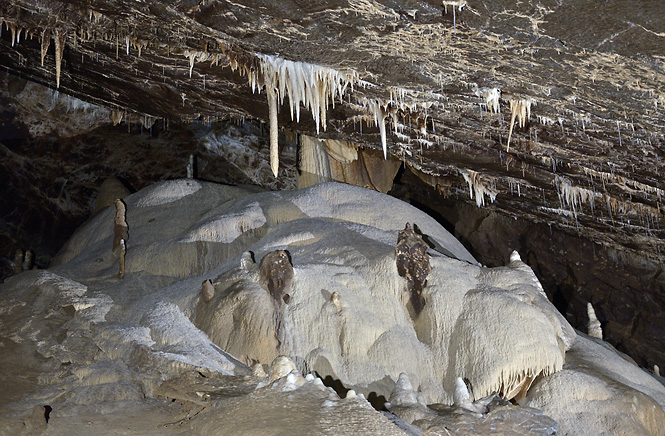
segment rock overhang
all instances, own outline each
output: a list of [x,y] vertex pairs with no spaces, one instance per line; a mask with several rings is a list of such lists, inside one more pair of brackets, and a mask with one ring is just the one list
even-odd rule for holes
[[[663,65],[653,48],[661,32],[645,8],[632,8],[633,18],[620,35],[610,35],[593,23],[594,35],[574,22],[563,24],[561,16],[576,8],[571,2],[542,2],[522,9],[508,0],[487,5],[480,2],[335,2],[331,4],[203,1],[199,2],[93,2],[35,1],[6,3],[0,10],[5,29],[0,42],[0,62],[11,72],[112,110],[113,121],[153,123],[159,119],[178,121],[246,118],[271,119],[265,85],[275,90],[277,125],[313,136],[349,140],[361,147],[384,148],[444,195],[468,195],[475,203],[512,215],[582,233],[596,242],[658,260],[663,242],[661,204],[663,188],[660,178],[664,126]],[[576,9],[576,16],[598,15],[621,24],[612,9],[588,7]],[[631,51],[628,39],[640,43]]]

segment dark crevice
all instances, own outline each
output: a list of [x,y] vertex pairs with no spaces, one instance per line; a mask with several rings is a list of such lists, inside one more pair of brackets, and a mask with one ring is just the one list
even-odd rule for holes
[[[342,382],[338,379],[336,379],[329,375],[323,378],[319,374],[315,372],[315,375],[320,378],[325,386],[330,387],[335,391],[340,398],[345,398],[347,394],[350,389],[345,387]],[[370,392],[367,396],[367,400],[372,406],[375,410],[380,411],[387,411],[385,404],[387,400],[384,395],[379,395],[375,392]]]

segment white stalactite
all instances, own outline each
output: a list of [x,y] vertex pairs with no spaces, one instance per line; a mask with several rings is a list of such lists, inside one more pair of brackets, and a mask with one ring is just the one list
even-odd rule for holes
[[384,160],[387,159],[387,147],[386,128],[385,124],[386,116],[382,109],[379,109],[378,117],[377,122],[379,128],[384,157]]
[[479,173],[471,170],[459,170],[467,183],[469,188],[470,198],[474,200],[474,195],[478,207],[485,206],[485,201],[484,196],[487,195],[492,203],[495,201],[497,193],[496,191],[488,186]]
[[269,114],[270,142],[270,160],[271,170],[276,178],[278,175],[279,163],[278,130],[277,107],[277,96],[273,87],[269,85],[267,87],[267,95]]
[[[277,100],[283,105],[285,97],[288,97],[291,119],[299,120],[301,104],[310,111],[315,122],[318,134],[321,128],[326,131],[327,108],[330,102],[334,108],[335,99],[342,98],[347,88],[359,82],[356,71],[344,72],[318,65],[301,62],[295,62],[271,55],[257,54],[262,75],[263,83],[259,82],[260,78],[257,71],[246,66],[239,65],[237,61],[231,61],[232,70],[240,68],[243,74],[247,76],[253,92],[265,85],[267,92],[269,111],[271,159],[271,168],[276,177],[278,173],[278,143]],[[193,65],[193,57],[190,57],[190,72]]]
[[500,113],[500,108],[499,101],[501,93],[500,89],[496,88],[482,88],[476,91],[476,95],[484,99],[485,103],[486,109],[494,113]]
[[531,99],[510,99],[511,117],[509,134],[507,144],[507,151],[509,151],[511,138],[516,118],[519,124],[520,128],[524,127],[526,121],[530,118],[531,106],[535,101]]

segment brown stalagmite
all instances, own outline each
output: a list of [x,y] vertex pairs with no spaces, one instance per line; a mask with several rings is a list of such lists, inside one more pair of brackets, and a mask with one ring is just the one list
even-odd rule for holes
[[397,243],[395,249],[397,270],[399,275],[407,280],[407,289],[411,296],[410,301],[417,316],[424,306],[425,302],[422,296],[422,291],[427,282],[427,277],[431,270],[430,260],[427,251],[429,247],[422,237],[413,230],[409,222],[407,222],[404,230],[399,231]]
[[60,81],[61,67],[62,60],[64,52],[65,45],[66,31],[63,29],[57,29],[54,34],[55,46],[56,80],[56,88],[59,88]]
[[213,298],[215,294],[214,286],[213,285],[210,279],[206,280],[202,282],[202,287],[200,293],[200,297],[202,301],[206,304],[208,304]]
[[290,299],[290,291],[294,275],[293,267],[289,258],[288,252],[284,250],[275,250],[265,255],[259,265],[259,274],[261,283],[269,292],[279,307],[284,303],[288,303]]
[[41,65],[43,68],[44,64],[44,60],[50,45],[50,30],[48,29],[44,29],[41,34]]
[[128,239],[128,226],[126,220],[126,207],[123,201],[119,199],[116,199],[115,202],[116,211],[114,223],[114,229],[113,252],[115,254],[121,246],[125,244]]

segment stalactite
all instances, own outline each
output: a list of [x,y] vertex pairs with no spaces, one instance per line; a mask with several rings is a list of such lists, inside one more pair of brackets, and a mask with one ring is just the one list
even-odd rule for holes
[[277,97],[275,89],[271,86],[266,87],[269,112],[270,142],[270,163],[272,171],[275,177],[278,177],[279,161],[278,134],[277,101]]
[[17,29],[17,28],[16,24],[12,23],[8,23],[8,26],[11,32],[11,40],[12,48],[13,46],[14,48]]
[[112,122],[114,126],[118,125],[122,121],[124,117],[124,113],[121,111],[111,110],[110,114]]
[[476,95],[484,99],[487,110],[496,113],[500,113],[500,107],[499,102],[501,91],[497,88],[482,88],[476,91]]
[[471,170],[460,170],[461,173],[468,185],[469,189],[470,198],[473,199],[475,194],[475,200],[478,207],[485,206],[485,201],[484,196],[487,195],[492,203],[495,201],[497,193],[495,190],[487,186],[486,182],[482,179],[479,173]]
[[50,45],[50,30],[48,29],[44,29],[41,34],[41,65],[43,68],[44,64],[44,60]]
[[66,35],[66,31],[63,29],[56,29],[54,33],[55,47],[56,81],[56,88],[59,88],[60,83],[61,65],[65,47]]
[[517,119],[520,128],[524,127],[525,123],[530,117],[531,109],[531,105],[536,103],[531,99],[510,99],[511,117],[509,133],[507,144],[507,151],[509,151],[512,134],[514,127],[515,120]]

